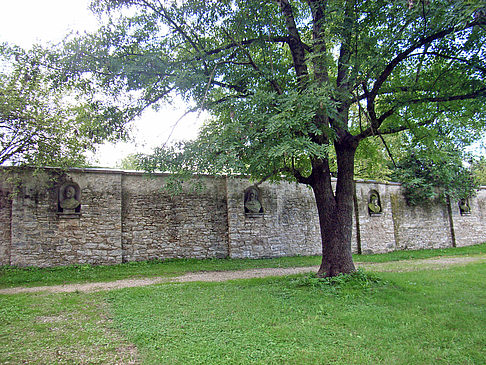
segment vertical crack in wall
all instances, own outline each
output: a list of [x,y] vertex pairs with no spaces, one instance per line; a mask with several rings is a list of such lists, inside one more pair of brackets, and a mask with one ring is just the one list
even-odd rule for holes
[[357,252],[360,256],[362,254],[361,241],[360,223],[359,218],[359,209],[357,196],[356,187],[356,181],[354,181],[353,188],[353,197],[355,220],[356,232],[357,248]]
[[448,215],[449,223],[451,234],[452,247],[456,247],[456,239],[454,225],[453,219],[452,212],[450,197],[448,196],[447,195],[446,202]]
[[125,236],[126,228],[125,220],[126,212],[126,196],[124,191],[125,175],[124,173],[121,174],[120,183],[121,196],[120,201],[120,210],[121,208],[120,214],[121,223],[120,221],[121,232],[121,261],[122,263],[127,262],[126,253],[126,240]]
[[225,201],[226,207],[226,228],[227,248],[227,258],[231,258],[231,242],[230,221],[230,211],[229,206],[230,202],[230,198],[228,194],[228,181],[229,177],[225,175],[224,180],[225,195],[226,197]]

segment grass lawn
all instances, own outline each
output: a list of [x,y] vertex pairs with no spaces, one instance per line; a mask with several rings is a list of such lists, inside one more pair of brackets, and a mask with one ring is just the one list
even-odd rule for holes
[[132,289],[113,292],[108,295],[115,325],[139,350],[143,363],[150,364],[480,364],[486,363],[486,283],[483,279],[486,274],[486,264],[444,270],[407,273],[379,273],[380,277],[389,283],[373,284],[366,288],[326,288],[298,285],[299,281],[286,278],[249,280],[226,283],[184,284]]
[[[76,265],[48,268],[24,268],[4,266],[0,266],[0,288],[20,286],[36,286],[90,282],[114,281],[119,279],[164,276],[168,277],[182,274],[186,272],[199,271],[238,270],[256,268],[279,267],[298,267],[319,265],[321,260],[320,256],[311,256],[309,257],[287,257],[255,260],[247,259],[209,259],[205,260],[187,259],[180,259],[161,261],[153,261],[133,262],[108,266]],[[486,254],[486,243],[482,244],[458,248],[451,248],[431,250],[403,251],[397,251],[384,254],[364,255],[354,255],[354,261],[359,262],[385,262],[425,258],[440,256]]]
[[[135,361],[144,364],[486,364],[486,264],[476,263],[439,270],[424,270],[413,272],[382,272],[374,274],[378,281],[339,281],[329,286],[306,276],[242,280],[219,283],[200,283],[166,284],[94,293],[0,295],[0,363],[76,364],[127,364]],[[416,253],[422,258],[429,253]],[[476,254],[479,246],[470,253]]]
[[103,295],[87,295],[76,293],[71,295],[59,294],[0,295],[0,364],[127,364],[136,357],[136,348],[112,328],[113,323],[108,316],[109,308]]

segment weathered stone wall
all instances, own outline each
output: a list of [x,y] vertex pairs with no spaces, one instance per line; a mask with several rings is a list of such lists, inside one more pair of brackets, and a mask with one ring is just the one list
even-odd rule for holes
[[394,225],[396,250],[431,248],[443,248],[452,246],[452,238],[447,206],[440,202],[428,203],[425,205],[409,206],[399,192],[391,196],[392,200],[392,208]]
[[305,186],[283,182],[279,184],[263,183],[259,188],[264,212],[260,215],[245,214],[244,207],[244,190],[250,186],[248,180],[233,178],[227,179],[228,225],[230,248],[229,253],[231,258],[248,258],[305,255],[316,255],[321,251],[321,247],[317,211],[311,190]]
[[[356,185],[356,194],[358,205],[358,217],[360,236],[361,253],[365,254],[370,253],[379,253],[392,251],[396,249],[396,238],[394,224],[395,213],[392,209],[392,201],[394,196],[400,196],[400,184],[388,184],[369,181],[359,181]],[[376,191],[379,195],[381,201],[382,213],[373,215],[370,215],[368,205],[371,191]]]
[[[182,195],[171,195],[163,188],[170,176],[162,174],[149,177],[141,173],[94,169],[75,169],[63,174],[52,169],[47,169],[34,175],[28,171],[11,180],[5,180],[5,172],[0,185],[0,265],[43,266],[90,263],[95,264],[112,264],[127,261],[174,258],[254,258],[319,254],[321,250],[320,234],[316,207],[312,192],[307,186],[283,182],[279,184],[262,183],[258,188],[259,198],[264,211],[255,214],[245,211],[245,192],[252,184],[243,178],[201,177],[202,189],[194,189],[192,184],[184,184]],[[479,190],[477,196],[470,198],[471,215],[461,215],[457,201],[448,205],[440,202],[418,207],[409,207],[402,196],[399,184],[358,181],[356,185],[354,224],[352,248],[353,252],[374,253],[405,249],[433,248],[470,245],[486,241],[486,187]],[[79,212],[60,212],[59,189],[67,183],[79,185],[81,206]],[[380,214],[369,214],[370,195],[379,194],[381,209]]]
[[0,185],[0,265],[6,265],[10,264],[11,222],[12,205],[12,201],[9,192],[9,187],[4,183]]
[[[467,215],[461,215],[458,202],[453,200],[448,207],[447,203],[438,201],[416,206],[409,206],[402,195],[400,185],[395,183],[384,184],[367,181],[358,181],[357,190],[361,243],[362,253],[369,253],[387,252],[395,250],[434,248],[442,248],[455,246],[462,246],[486,242],[486,187],[480,188],[475,197],[470,198],[471,213]],[[367,209],[367,200],[372,189],[379,192],[382,202],[383,214],[370,216]]]
[[123,261],[130,261],[166,258],[222,258],[228,256],[227,213],[225,179],[202,178],[203,190],[195,190],[187,183],[183,188],[183,193],[178,195],[170,195],[164,189],[167,177],[163,175],[151,177],[146,177],[135,174],[124,174],[122,186],[123,190],[122,232],[123,238]]
[[[94,171],[87,173],[73,171],[67,176],[59,176],[55,174],[37,174],[33,176],[23,176],[23,183],[21,191],[13,192],[11,218],[10,264],[22,266],[51,266],[75,263],[110,264],[122,262],[121,237],[121,173],[98,173]],[[80,215],[58,215],[57,194],[58,186],[68,180],[75,181],[81,188],[81,199],[82,203]]]
[[469,199],[471,211],[470,215],[461,215],[458,202],[456,201],[451,202],[451,209],[456,246],[465,246],[469,245],[473,242],[486,242],[486,187],[482,187],[477,193],[477,195]]

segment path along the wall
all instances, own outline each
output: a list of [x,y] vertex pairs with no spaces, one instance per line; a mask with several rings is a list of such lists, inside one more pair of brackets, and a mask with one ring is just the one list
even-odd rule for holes
[[[21,173],[4,169],[1,176],[0,189],[0,265],[37,266],[41,267],[74,264],[111,264],[129,261],[174,258],[255,258],[319,254],[321,244],[315,203],[311,190],[305,186],[293,183],[261,184],[256,191],[249,189],[252,185],[248,180],[240,178],[203,176],[194,181],[184,183],[182,193],[178,195],[169,194],[164,187],[171,178],[166,174],[147,175],[143,173],[100,169],[72,169],[67,172],[45,169],[41,171],[25,170]],[[437,202],[422,206],[412,207],[407,205],[402,195],[399,184],[357,180],[356,187],[353,244],[353,252],[374,253],[405,249],[434,248],[469,245],[486,242],[486,188],[482,188],[468,202],[471,211],[462,213],[458,202]]]

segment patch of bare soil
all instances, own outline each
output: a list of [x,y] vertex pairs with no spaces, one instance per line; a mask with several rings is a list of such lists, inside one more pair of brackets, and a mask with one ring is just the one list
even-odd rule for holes
[[[94,283],[74,284],[34,287],[20,287],[0,289],[0,294],[11,294],[41,292],[58,293],[81,292],[93,292],[151,285],[160,283],[205,281],[206,282],[220,282],[230,280],[239,279],[260,278],[274,276],[282,276],[312,272],[317,272],[319,266],[312,266],[310,267],[274,268],[267,268],[233,271],[194,272],[171,278],[163,277],[132,279],[125,279],[112,282],[102,282]],[[401,272],[428,269],[439,269],[454,265],[465,265],[471,263],[482,262],[486,262],[486,255],[478,255],[474,256],[461,256],[439,257],[427,259],[395,261],[396,262],[374,263],[356,263],[356,266],[373,271],[388,271]]]

